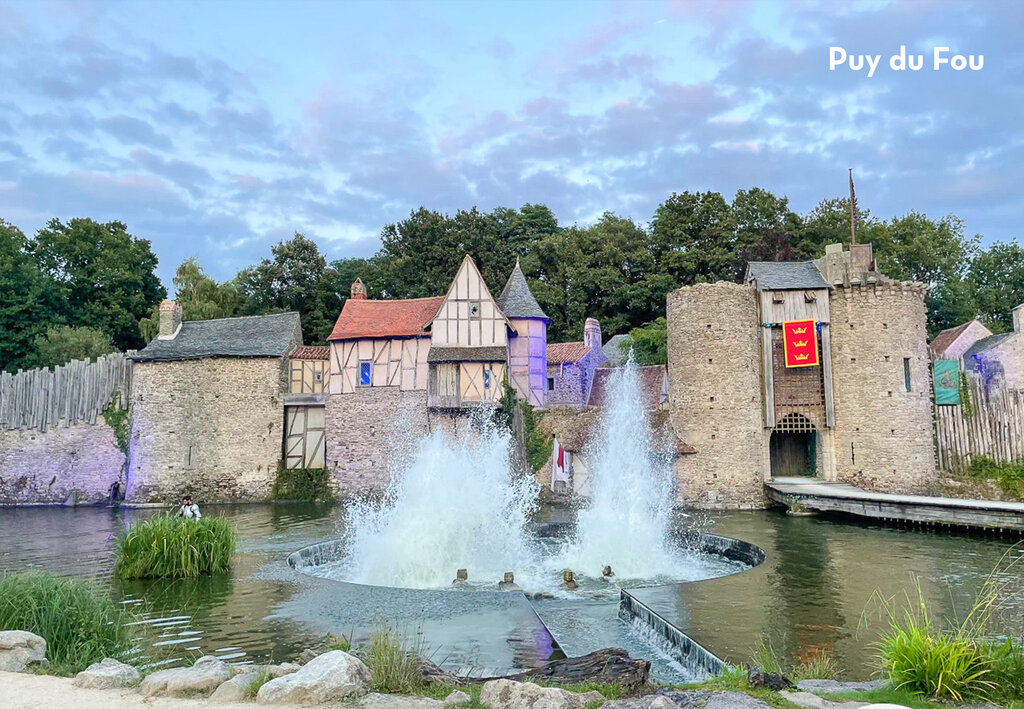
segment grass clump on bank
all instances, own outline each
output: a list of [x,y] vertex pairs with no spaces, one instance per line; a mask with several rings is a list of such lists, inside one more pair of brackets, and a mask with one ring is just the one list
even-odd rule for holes
[[71,675],[106,657],[119,658],[132,649],[135,639],[130,625],[137,619],[133,613],[107,596],[92,582],[74,578],[64,578],[42,573],[16,573],[0,578],[0,630],[25,630],[46,639],[50,673]]
[[121,579],[158,578],[182,578],[229,571],[237,536],[233,526],[226,518],[206,517],[199,520],[174,518],[167,514],[130,525],[115,538],[115,571]]
[[832,679],[837,680],[841,678],[840,668],[835,656],[828,652],[820,649],[809,652],[800,660],[791,660],[778,650],[768,636],[762,635],[755,646],[751,659],[755,666],[768,673],[781,674],[795,681],[806,679]]
[[1019,499],[1024,500],[1024,460],[1020,460],[1010,463],[1001,463],[984,456],[976,456],[972,458],[968,472],[970,477],[981,479],[988,479],[995,480],[1003,491]]
[[272,499],[277,500],[317,502],[335,502],[335,496],[330,484],[331,477],[330,472],[327,468],[307,468],[290,469],[281,464],[278,468],[272,492]]
[[405,694],[421,692],[425,684],[420,658],[423,648],[422,634],[417,632],[415,639],[411,643],[408,636],[384,621],[378,621],[366,645],[357,653],[370,669],[373,676],[371,691],[380,693]]

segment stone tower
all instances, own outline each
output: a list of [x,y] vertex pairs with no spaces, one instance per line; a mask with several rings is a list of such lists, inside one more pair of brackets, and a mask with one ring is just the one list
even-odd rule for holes
[[[508,319],[514,330],[510,335],[508,346],[509,382],[520,396],[534,406],[540,408],[546,407],[547,325],[550,321],[532,294],[517,259],[515,266],[497,302],[499,307]],[[597,324],[597,341],[600,348],[600,326]]]

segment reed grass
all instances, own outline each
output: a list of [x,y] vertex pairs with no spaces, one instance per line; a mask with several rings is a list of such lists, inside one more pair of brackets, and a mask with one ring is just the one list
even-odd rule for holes
[[169,515],[163,515],[131,525],[118,535],[115,544],[115,571],[121,579],[158,578],[185,578],[228,571],[235,548],[237,535],[231,523],[226,518],[206,517],[199,520],[175,518]]
[[402,694],[414,693],[421,688],[424,683],[422,668],[419,660],[424,646],[422,633],[418,631],[412,641],[406,633],[398,630],[385,621],[379,620],[371,633],[367,644],[358,653],[372,673],[371,691],[383,693]]
[[0,630],[25,630],[46,639],[50,673],[71,675],[106,657],[121,658],[134,646],[135,634],[131,626],[137,619],[132,611],[111,599],[91,581],[39,573],[16,573],[0,578]]

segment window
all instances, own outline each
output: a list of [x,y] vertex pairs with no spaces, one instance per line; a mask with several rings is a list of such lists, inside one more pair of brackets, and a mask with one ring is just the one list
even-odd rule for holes
[[469,317],[473,319],[478,319],[480,316],[480,301],[469,301]]
[[483,373],[484,381],[484,389],[491,389],[492,377],[492,371],[489,369],[484,369]]
[[903,362],[904,364],[904,370],[905,388],[907,392],[911,392],[912,388],[911,387],[910,359],[911,358],[904,358]]
[[371,386],[371,361],[361,361],[359,364],[359,386]]
[[553,377],[548,377],[547,380],[547,390],[550,391],[554,391],[555,387],[555,381]]

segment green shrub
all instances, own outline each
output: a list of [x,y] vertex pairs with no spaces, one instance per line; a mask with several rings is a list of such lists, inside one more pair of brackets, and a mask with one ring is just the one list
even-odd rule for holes
[[134,636],[130,624],[136,620],[134,614],[124,606],[115,602],[90,581],[36,573],[16,573],[0,579],[0,630],[23,630],[37,634],[46,640],[50,671],[56,674],[73,674],[106,657],[120,658],[134,646]]
[[1004,491],[1010,494],[1024,499],[1024,460],[1019,460],[1012,463],[1001,463],[984,456],[974,456],[971,461],[969,472],[970,476],[978,478],[996,480]]
[[271,497],[276,500],[311,501],[333,501],[335,496],[330,485],[330,472],[327,468],[313,469],[288,469],[283,465],[279,465]]
[[228,572],[236,543],[236,531],[226,518],[206,517],[199,520],[178,518],[168,515],[162,515],[151,519],[133,524],[116,536],[115,557],[115,571],[121,579],[179,577],[194,577],[209,573]]
[[367,646],[358,653],[372,673],[371,691],[383,693],[411,693],[421,688],[424,682],[421,664],[418,660],[422,650],[422,634],[417,632],[415,641],[411,644],[407,635],[390,626],[387,622],[379,621],[371,634]]
[[102,412],[102,416],[106,424],[113,429],[118,447],[127,457],[129,451],[129,435],[130,431],[129,418],[129,410],[119,407],[119,394],[115,394],[113,399],[106,409]]

